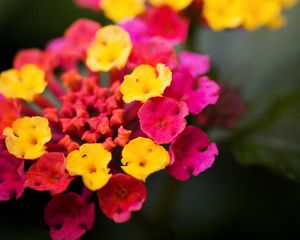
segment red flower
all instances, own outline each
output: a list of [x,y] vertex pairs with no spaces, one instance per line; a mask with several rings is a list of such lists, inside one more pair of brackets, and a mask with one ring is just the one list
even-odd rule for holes
[[147,197],[147,191],[144,183],[128,175],[122,174],[117,174],[112,176],[106,186],[98,191],[98,195],[100,207],[103,213],[109,218],[118,223],[124,222],[130,219],[132,211],[136,211],[140,210]]
[[50,191],[54,195],[62,192],[66,190],[70,183],[73,179],[66,173],[65,168],[65,158],[63,153],[57,153],[51,152],[53,153],[47,153],[42,156],[37,162],[32,165],[26,173],[26,179],[25,186],[32,188],[39,191]]

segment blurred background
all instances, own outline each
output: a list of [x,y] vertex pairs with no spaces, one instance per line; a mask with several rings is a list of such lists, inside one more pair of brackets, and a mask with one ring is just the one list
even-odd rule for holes
[[[289,23],[287,27],[276,31],[261,30],[249,33],[239,30],[215,33],[207,29],[199,29],[196,36],[194,50],[211,55],[215,75],[221,81],[229,83],[238,89],[247,104],[247,113],[233,130],[215,128],[209,132],[212,140],[217,141],[220,149],[220,155],[214,167],[197,177],[183,183],[175,181],[164,173],[154,174],[148,181],[149,196],[143,210],[135,214],[130,222],[123,224],[116,224],[104,217],[97,207],[96,221],[93,229],[81,239],[218,239],[228,237],[238,237],[244,239],[281,239],[292,237],[300,239],[299,227],[300,221],[300,96],[300,4],[286,13]],[[100,14],[77,8],[71,0],[0,0],[0,71],[10,68],[15,54],[19,49],[37,47],[41,48],[51,39],[62,35],[65,29],[77,18],[84,17],[104,22]],[[43,220],[43,210],[50,198],[49,193],[37,193],[27,189],[20,201],[0,202],[0,239],[39,240],[50,239],[47,228]]]

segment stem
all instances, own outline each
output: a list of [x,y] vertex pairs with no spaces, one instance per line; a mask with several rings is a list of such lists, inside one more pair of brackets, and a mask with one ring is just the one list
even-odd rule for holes
[[54,108],[54,105],[47,99],[41,95],[36,95],[34,99],[34,101],[37,105],[43,109],[46,108]]
[[21,107],[21,111],[24,115],[29,116],[39,116],[40,114],[33,109],[31,108],[27,105],[26,104],[25,102],[22,102]]
[[48,84],[49,88],[54,95],[59,99],[64,95],[64,91],[57,81],[57,80],[54,75],[55,74],[51,72],[47,74],[47,76]]

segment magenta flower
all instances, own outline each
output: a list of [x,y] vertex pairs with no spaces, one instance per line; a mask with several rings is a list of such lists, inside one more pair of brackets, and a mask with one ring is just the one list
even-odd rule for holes
[[38,191],[50,191],[54,195],[62,192],[66,190],[73,178],[69,176],[65,170],[65,158],[63,153],[57,153],[53,152],[44,154],[41,158],[30,167],[26,173],[26,179],[25,186],[34,189]]
[[94,214],[95,216],[94,207],[94,203],[90,204],[84,202],[84,199],[77,194],[72,192],[72,193],[61,194],[57,195],[50,201],[46,207],[44,216],[46,224],[50,227],[50,234],[53,240],[62,240],[79,239],[86,231],[91,229],[94,223]]
[[185,117],[188,115],[188,110],[186,104],[183,102],[179,102],[173,98],[163,97],[159,97],[148,100],[141,108],[138,113],[139,118],[142,131],[149,137],[153,139],[156,143],[163,144],[172,142],[176,137],[180,133],[185,129],[186,123]]
[[188,20],[182,17],[171,8],[166,6],[162,7],[149,9],[145,14],[145,20],[148,26],[147,31],[147,35],[150,37],[159,36],[164,38],[174,45],[182,43],[186,40],[188,29],[188,24],[189,26]]
[[144,19],[140,18],[135,18],[127,20],[126,20],[120,23],[120,27],[124,28],[129,34],[131,38],[132,43],[135,44],[136,44],[148,38],[146,35],[147,29],[147,24]]
[[192,126],[188,126],[176,139],[171,145],[169,150],[171,157],[171,165],[167,168],[168,173],[177,179],[183,181],[185,181],[189,179],[191,175],[196,176],[207,169],[211,167],[215,160],[215,158],[218,154],[218,149],[214,143],[209,143],[208,137],[201,130],[197,128]]
[[148,40],[135,44],[132,50],[129,60],[128,67],[132,69],[142,64],[147,64],[156,67],[157,64],[162,63],[172,69],[177,65],[177,58],[176,53],[172,46],[168,41],[160,37],[155,37]]
[[200,76],[205,74],[209,71],[210,67],[210,59],[208,55],[204,55],[195,53],[188,51],[183,51],[178,54],[179,59],[179,65],[178,67],[181,71],[181,69],[189,71],[193,77],[195,77]]
[[24,173],[24,161],[15,157],[5,150],[3,146],[3,140],[2,138],[0,145],[0,197],[0,201],[7,201],[11,199],[15,196],[16,200],[22,196],[24,189],[25,174]]
[[220,88],[217,83],[207,77],[200,77],[197,82],[194,77],[187,71],[175,71],[173,74],[173,80],[171,86],[166,89],[164,95],[175,98],[180,101],[184,101],[187,105],[190,113],[195,114],[199,114],[206,107],[211,104],[215,104],[218,99],[219,90]]
[[147,191],[144,183],[128,175],[124,174],[115,174],[111,178],[106,186],[98,191],[98,195],[100,207],[103,213],[109,218],[118,223],[124,222],[130,219],[131,215],[131,212],[140,210],[147,197]]

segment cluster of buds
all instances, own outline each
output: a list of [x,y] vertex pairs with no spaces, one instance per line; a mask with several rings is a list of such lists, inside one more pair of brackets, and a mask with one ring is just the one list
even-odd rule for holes
[[187,17],[194,14],[201,24],[205,24],[215,31],[219,31],[227,29],[242,28],[249,31],[255,30],[265,26],[271,29],[275,29],[281,27],[286,24],[286,20],[282,13],[286,9],[295,5],[298,0],[147,0],[123,0],[119,1],[113,0],[75,0],[78,6],[92,9],[96,11],[102,10],[106,16],[116,22],[123,21],[134,17],[147,18],[147,16],[153,12],[159,11],[160,8],[167,8],[174,14],[176,14]]
[[[168,174],[181,181],[188,180],[192,175],[196,176],[212,166],[218,153],[217,145],[209,141],[205,133],[187,120],[199,116],[208,105],[213,105],[218,101],[220,86],[206,75],[210,67],[210,61],[208,56],[185,51],[175,52],[175,45],[184,42],[187,30],[187,23],[167,8],[160,8],[150,12],[142,18],[133,19],[119,24],[102,27],[99,23],[85,19],[79,19],[70,26],[62,37],[52,40],[44,50],[30,49],[20,51],[15,57],[12,69],[2,72],[0,78],[1,107],[6,114],[0,115],[0,201],[7,201],[14,197],[20,198],[27,187],[39,191],[49,191],[52,197],[45,210],[45,219],[53,239],[78,239],[88,230],[92,228],[95,216],[95,204],[89,201],[93,193],[97,194],[100,208],[105,216],[119,223],[129,220],[132,212],[141,209],[147,197],[145,182],[152,173],[165,169]],[[82,193],[71,192],[69,187],[77,177],[82,179]],[[155,21],[158,13],[164,15],[160,22]]]

